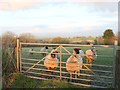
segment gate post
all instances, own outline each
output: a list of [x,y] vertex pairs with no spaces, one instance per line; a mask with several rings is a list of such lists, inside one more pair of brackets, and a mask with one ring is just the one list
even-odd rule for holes
[[113,58],[114,56],[113,63],[113,80],[112,85],[113,83],[112,87],[115,88],[115,84],[116,74],[115,76],[116,72],[116,56],[117,46],[115,44],[113,47],[114,51],[113,49]]
[[62,63],[62,46],[60,44],[60,80],[62,80],[62,67],[61,69],[62,65],[61,67]]
[[17,38],[17,43],[16,54],[17,62],[16,60],[17,67],[18,72],[19,70],[19,38]]
[[120,49],[119,49],[115,52],[117,52],[116,59],[116,65],[115,69],[116,67],[115,71],[116,69],[115,74],[115,86],[116,90],[119,90],[120,88],[120,56],[119,58],[120,53]]
[[21,63],[21,59],[22,47],[20,42],[19,45],[19,66],[20,64],[19,69],[20,73],[22,69],[21,70],[22,66]]

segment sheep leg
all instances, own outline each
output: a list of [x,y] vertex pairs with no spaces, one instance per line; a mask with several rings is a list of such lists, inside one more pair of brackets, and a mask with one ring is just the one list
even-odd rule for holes
[[[51,74],[51,71],[48,71],[48,75],[49,74]],[[52,69],[49,67],[48,67],[48,70]]]
[[70,73],[70,79],[72,79],[72,73]]
[[86,60],[86,64],[88,64],[89,63],[87,58]]
[[53,68],[54,71],[51,73],[54,74],[54,72],[56,69],[56,67]]
[[94,60],[90,59],[90,67],[92,67],[93,61]]
[[75,73],[75,78],[77,78],[77,70]]
[[78,71],[78,79],[80,76],[80,71]]

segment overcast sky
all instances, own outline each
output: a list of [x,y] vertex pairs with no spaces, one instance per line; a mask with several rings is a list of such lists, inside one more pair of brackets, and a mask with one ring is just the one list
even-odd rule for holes
[[90,36],[88,35],[95,36],[100,36],[107,28],[113,29],[114,33],[117,33],[118,31],[118,0],[100,0],[98,3],[98,0],[0,0],[0,30],[1,34],[7,31],[11,31],[17,34],[24,33],[31,33],[34,35],[41,37],[45,37],[62,36],[67,36],[65,37],[74,36]]

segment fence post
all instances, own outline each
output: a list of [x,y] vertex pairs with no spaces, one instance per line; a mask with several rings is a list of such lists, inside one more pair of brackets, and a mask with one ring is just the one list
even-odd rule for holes
[[60,44],[60,80],[62,80],[62,70],[61,66],[62,64],[62,46]]
[[19,38],[17,38],[17,46],[16,51],[17,63],[16,61],[17,67],[18,72],[19,70]]
[[21,60],[21,54],[22,52],[21,43],[19,44],[20,46],[19,50],[20,54],[19,52],[19,57],[20,69],[20,73],[21,71],[21,65],[22,67]]
[[116,76],[115,78],[115,73],[116,69],[115,71],[116,65],[116,54],[117,46],[115,44],[113,47],[114,51],[113,49],[113,58],[114,56],[113,61],[113,83],[112,81],[113,85],[112,85],[114,89],[115,87],[115,80]]

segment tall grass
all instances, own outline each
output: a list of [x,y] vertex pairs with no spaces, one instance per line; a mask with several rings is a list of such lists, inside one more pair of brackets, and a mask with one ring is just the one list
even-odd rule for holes
[[2,73],[3,83],[3,87],[8,87],[9,85],[7,84],[11,83],[9,81],[11,77],[12,74],[16,72],[16,60],[14,51],[15,51],[13,47],[4,47],[3,45],[2,50]]

